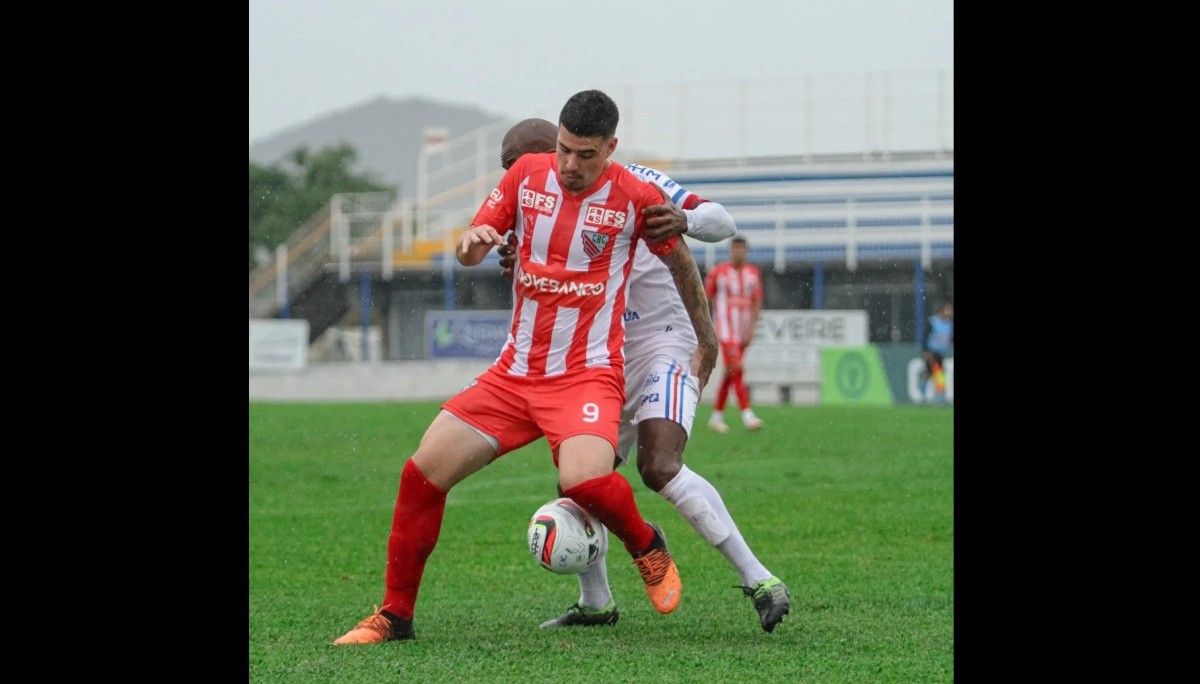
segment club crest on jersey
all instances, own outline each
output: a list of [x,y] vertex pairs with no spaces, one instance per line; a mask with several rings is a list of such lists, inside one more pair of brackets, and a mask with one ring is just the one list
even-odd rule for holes
[[609,240],[610,236],[596,231],[583,230],[581,233],[581,238],[585,253],[590,258],[594,258],[600,255],[603,251]]
[[606,227],[623,227],[626,221],[626,212],[609,209],[599,206],[589,205],[585,214],[584,224]]

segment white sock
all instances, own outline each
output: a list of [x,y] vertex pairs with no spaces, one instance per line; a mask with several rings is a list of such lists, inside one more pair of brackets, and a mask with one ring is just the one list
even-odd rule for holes
[[597,532],[600,540],[600,548],[598,557],[592,566],[584,572],[578,575],[580,590],[579,602],[581,606],[597,609],[605,607],[612,600],[612,596],[608,581],[606,563],[606,555],[609,544],[609,530],[597,520],[598,526]]
[[723,554],[736,570],[745,586],[752,586],[772,575],[758,560],[750,550],[715,488],[706,480],[683,465],[679,473],[658,493],[674,505],[682,517],[707,541]]
[[723,423],[724,419],[723,412],[718,411],[714,411],[710,418],[710,422],[717,423]]
[[752,420],[756,417],[751,408],[748,407],[742,411],[742,417],[743,421],[748,421]]

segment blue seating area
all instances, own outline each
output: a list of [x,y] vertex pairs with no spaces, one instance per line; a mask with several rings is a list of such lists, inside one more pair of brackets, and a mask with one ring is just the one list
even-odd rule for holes
[[[914,154],[908,158],[891,160],[844,159],[814,163],[765,161],[749,166],[711,164],[704,168],[666,168],[661,170],[690,191],[724,205],[738,224],[739,233],[750,241],[748,260],[781,268],[796,262],[841,262],[853,268],[859,260],[894,259],[953,259],[953,159]],[[713,245],[692,240],[688,243],[707,267],[728,258],[727,244]]]

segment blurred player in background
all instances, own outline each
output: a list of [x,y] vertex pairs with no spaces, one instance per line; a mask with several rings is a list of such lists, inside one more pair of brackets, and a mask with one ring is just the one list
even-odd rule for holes
[[[708,301],[682,301],[666,265],[639,246],[630,275],[625,323],[625,373],[626,401],[621,419],[616,466],[627,462],[633,446],[637,443],[637,468],[644,484],[665,498],[698,533],[725,556],[739,574],[744,594],[751,598],[759,615],[761,628],[770,633],[791,609],[788,586],[768,571],[750,550],[717,491],[708,481],[683,464],[683,451],[690,434],[701,389],[691,366],[700,341],[691,321],[697,319],[707,345],[716,350],[716,337],[709,320]],[[647,238],[660,239],[685,234],[706,242],[716,242],[735,235],[734,221],[723,206],[693,194],[656,169],[630,164],[626,168],[656,186],[673,202],[645,209]],[[542,628],[615,624],[620,616],[608,582],[605,556],[608,534],[602,531],[600,558],[579,577],[580,598],[564,615],[541,624]],[[555,150],[558,127],[546,120],[533,118],[519,122],[506,133],[501,144],[501,165],[507,170],[521,155]],[[500,250],[502,272],[510,278],[517,263],[512,237]]]
[[730,260],[717,265],[705,276],[706,293],[711,303],[714,323],[720,343],[724,370],[714,399],[713,412],[708,422],[710,428],[720,433],[725,433],[729,430],[724,418],[724,410],[730,389],[736,394],[744,427],[753,431],[762,428],[763,422],[753,413],[749,392],[743,378],[743,364],[746,351],[750,345],[762,306],[762,283],[760,271],[755,265],[746,262],[748,246],[745,237],[734,237],[730,243]]
[[[702,279],[685,241],[676,236],[645,245],[643,209],[662,203],[659,192],[610,159],[617,145],[618,106],[602,91],[586,90],[571,96],[561,110],[556,153],[527,155],[512,165],[485,201],[459,242],[455,255],[464,266],[477,266],[508,230],[516,229],[521,267],[515,282],[510,337],[491,366],[444,404],[403,469],[388,542],[384,604],[333,643],[339,645],[414,639],[413,618],[422,573],[439,537],[449,489],[503,455],[545,436],[551,448],[560,490],[604,523],[623,543],[640,574],[653,607],[662,614],[677,609],[683,585],[661,529],[643,520],[628,481],[613,469],[624,392],[623,367],[625,291],[635,247],[652,252],[668,264],[676,286],[694,301],[704,300]],[[700,360],[698,373],[706,380],[717,360],[715,343]]]
[[946,403],[946,382],[944,360],[953,343],[953,307],[951,303],[944,302],[937,313],[927,319],[924,332],[923,353],[926,371],[925,396],[932,396],[934,403]]

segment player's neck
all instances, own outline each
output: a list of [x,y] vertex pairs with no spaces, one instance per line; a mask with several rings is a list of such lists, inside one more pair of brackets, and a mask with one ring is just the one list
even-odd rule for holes
[[609,160],[606,160],[602,171],[593,183],[589,184],[588,186],[577,192],[571,190],[563,185],[562,189],[572,197],[577,197],[590,194],[606,175],[611,167],[613,161]]

